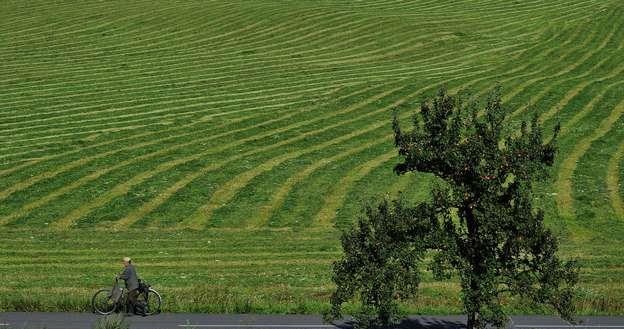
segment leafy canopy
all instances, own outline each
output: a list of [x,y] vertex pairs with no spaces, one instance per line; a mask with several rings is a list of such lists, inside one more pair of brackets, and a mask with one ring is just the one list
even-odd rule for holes
[[518,132],[508,132],[505,121],[505,111],[501,103],[500,90],[498,86],[489,96],[483,109],[477,101],[463,102],[461,97],[449,95],[443,88],[432,101],[422,103],[419,114],[414,115],[412,131],[403,132],[396,114],[393,121],[395,144],[404,161],[393,168],[398,175],[413,171],[434,174],[440,181],[431,191],[431,201],[409,206],[403,198],[390,202],[386,200],[367,208],[364,216],[358,220],[355,226],[343,233],[342,241],[345,257],[334,264],[334,278],[337,288],[331,299],[332,307],[330,317],[341,317],[341,304],[356,297],[363,306],[356,318],[361,327],[372,327],[385,325],[397,320],[399,315],[398,301],[416,295],[424,254],[432,254],[432,262],[428,264],[436,279],[446,279],[455,274],[459,277],[462,290],[461,296],[470,328],[484,328],[488,323],[501,328],[506,322],[501,299],[512,294],[535,303],[551,305],[563,318],[570,319],[574,311],[573,290],[578,278],[578,266],[573,262],[562,262],[557,256],[557,240],[544,225],[544,213],[533,206],[532,183],[548,176],[548,167],[552,166],[556,152],[556,138],[560,127],[555,128],[554,138],[544,144],[541,127],[536,116],[528,123],[523,121]]

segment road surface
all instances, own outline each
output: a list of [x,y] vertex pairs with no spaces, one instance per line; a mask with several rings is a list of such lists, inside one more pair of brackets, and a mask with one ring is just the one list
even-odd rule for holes
[[[351,325],[347,322],[342,321],[331,324],[323,323],[321,316],[291,315],[226,315],[170,313],[147,317],[134,316],[126,318],[132,329],[238,329],[352,329]],[[95,321],[102,316],[86,313],[46,313],[36,312],[30,313],[18,312],[0,313],[0,329],[90,329]],[[574,326],[556,317],[534,316],[514,316],[509,324],[509,329],[565,329],[569,328],[584,329],[624,329],[624,317],[581,317],[582,323]],[[465,316],[412,316],[396,328],[435,329],[458,329],[465,328]]]

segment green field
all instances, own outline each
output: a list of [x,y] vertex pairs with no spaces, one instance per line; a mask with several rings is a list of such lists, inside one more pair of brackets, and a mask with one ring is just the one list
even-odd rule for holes
[[[430,179],[423,175],[394,176],[392,166],[399,161],[392,144],[391,113],[396,107],[405,122],[440,85],[482,96],[497,82],[502,83],[510,130],[536,112],[548,131],[561,121],[560,151],[550,179],[535,186],[537,202],[546,212],[548,224],[560,237],[562,255],[582,261],[579,307],[586,314],[624,314],[624,257],[620,249],[624,240],[624,5],[621,0],[437,1],[372,0],[230,1],[4,1],[0,1],[0,277],[0,310],[82,310],[95,289],[108,284],[126,254],[134,257],[141,274],[165,294],[166,310],[229,312],[319,312],[328,306],[331,262],[340,256],[339,231],[360,214],[361,204],[370,198],[404,192],[411,200],[426,200]],[[411,312],[454,313],[461,311],[457,282],[435,282],[426,274],[421,296],[405,305]],[[514,301],[507,302],[511,312],[545,312],[549,310],[523,308]]]

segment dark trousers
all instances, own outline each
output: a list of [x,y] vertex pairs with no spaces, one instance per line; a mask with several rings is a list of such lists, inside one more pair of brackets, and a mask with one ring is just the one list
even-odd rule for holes
[[129,313],[134,313],[135,308],[134,307],[136,304],[139,293],[138,289],[133,289],[128,292],[128,304],[127,308]]

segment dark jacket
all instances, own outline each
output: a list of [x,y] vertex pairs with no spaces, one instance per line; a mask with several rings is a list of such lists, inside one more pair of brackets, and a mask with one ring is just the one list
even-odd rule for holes
[[126,288],[130,291],[139,288],[138,276],[134,267],[131,263],[128,266],[124,268],[123,272],[119,275],[119,278],[124,280]]

